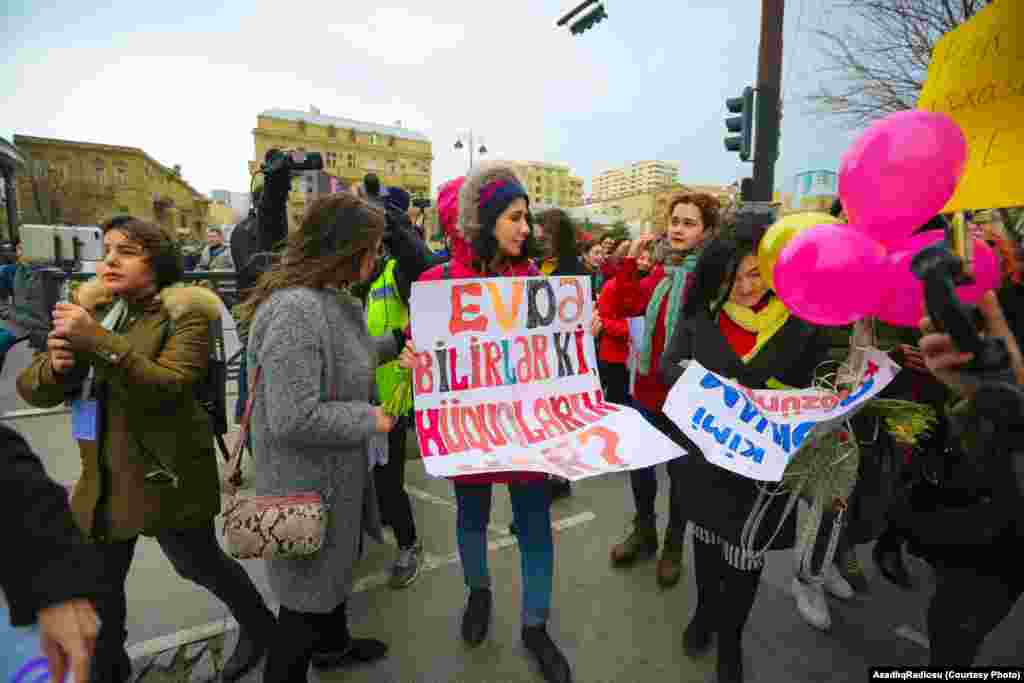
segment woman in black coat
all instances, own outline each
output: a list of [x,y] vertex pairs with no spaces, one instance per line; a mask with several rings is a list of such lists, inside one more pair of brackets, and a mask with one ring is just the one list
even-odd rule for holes
[[[707,369],[751,389],[764,389],[771,378],[793,388],[810,386],[816,367],[826,359],[827,344],[817,328],[789,314],[761,279],[755,251],[765,226],[751,225],[739,228],[736,239],[719,238],[705,249],[696,268],[693,290],[686,300],[681,318],[659,363],[665,383],[672,386],[682,374],[688,361],[695,361]],[[708,648],[713,631],[718,632],[718,681],[742,681],[742,633],[754,601],[764,563],[763,552],[753,554],[740,543],[741,534],[758,496],[758,483],[710,463],[691,441],[682,484],[683,517],[694,524],[695,571],[698,590],[698,608],[684,635],[684,647],[691,657]],[[795,514],[781,520],[787,496],[777,495],[772,503],[753,543],[758,552],[771,540],[770,549],[792,548],[795,538]]]

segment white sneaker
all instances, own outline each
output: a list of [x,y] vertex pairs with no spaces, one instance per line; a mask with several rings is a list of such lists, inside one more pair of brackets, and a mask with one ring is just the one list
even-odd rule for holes
[[798,577],[793,577],[791,589],[796,601],[798,611],[807,623],[813,627],[823,631],[830,628],[831,622],[828,606],[824,596],[823,587],[819,584],[802,582]]
[[831,563],[825,573],[824,580],[824,587],[826,591],[835,597],[844,600],[848,600],[854,597],[855,591],[848,581],[841,575],[834,563]]

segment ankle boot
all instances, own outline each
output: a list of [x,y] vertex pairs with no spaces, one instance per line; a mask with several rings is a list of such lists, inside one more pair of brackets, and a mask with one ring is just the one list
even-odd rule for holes
[[525,646],[537,659],[546,683],[571,683],[572,678],[570,666],[563,654],[547,633],[546,626],[542,624],[537,626],[523,626],[522,631],[522,639]]
[[462,622],[462,636],[465,642],[473,647],[480,645],[486,637],[490,624],[492,609],[492,593],[490,589],[474,589],[470,593]]
[[684,533],[683,529],[670,529],[666,530],[665,540],[657,568],[657,580],[659,585],[665,588],[673,587],[679,582],[682,572],[682,562]]
[[651,558],[657,553],[658,547],[657,532],[654,519],[637,519],[631,532],[622,542],[614,546],[611,552],[611,562],[614,567],[627,567],[632,565],[638,560]]

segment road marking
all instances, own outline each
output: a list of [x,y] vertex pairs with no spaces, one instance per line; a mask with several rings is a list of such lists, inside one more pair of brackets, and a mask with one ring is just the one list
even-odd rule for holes
[[[457,511],[457,503],[453,500],[434,495],[424,490],[406,485],[405,489],[408,495],[433,504],[443,507],[452,511]],[[488,530],[497,535],[507,535],[509,529],[493,524],[488,524]]]
[[[168,650],[215,637],[238,626],[237,622],[231,617],[226,617],[220,620],[182,630],[177,632],[138,643],[127,648],[128,655],[133,660],[155,655]],[[390,578],[390,570],[385,570],[359,578],[354,584],[353,593],[360,593],[384,586]],[[421,574],[459,563],[458,551],[444,556],[424,553]],[[552,531],[558,532],[595,520],[596,516],[592,511],[585,511],[559,520],[552,523]],[[507,533],[488,542],[488,551],[495,551],[517,544],[517,538]],[[278,607],[278,603],[268,603],[268,608],[276,612]]]
[[909,625],[904,624],[895,629],[895,634],[900,637],[915,643],[925,649],[930,649],[930,643],[928,637]]

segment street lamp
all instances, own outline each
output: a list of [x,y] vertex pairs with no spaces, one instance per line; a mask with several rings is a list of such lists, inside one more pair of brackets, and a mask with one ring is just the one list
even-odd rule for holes
[[[487,148],[483,143],[482,138],[475,138],[472,130],[459,134],[453,147],[458,151],[468,146],[469,154],[469,167],[472,168],[474,164],[474,150],[482,156],[488,152]],[[478,141],[480,144],[478,148],[475,146]]]

